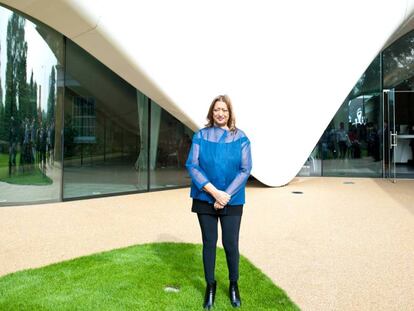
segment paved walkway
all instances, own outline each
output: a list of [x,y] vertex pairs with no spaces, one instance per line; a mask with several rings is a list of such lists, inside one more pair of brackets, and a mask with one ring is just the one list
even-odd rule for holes
[[[304,310],[414,310],[414,181],[400,181],[396,184],[379,179],[322,178],[297,178],[286,187],[274,188],[252,185],[247,189],[247,199],[241,232],[241,252],[260,268],[277,284]],[[0,275],[31,267],[37,267],[71,258],[139,243],[159,241],[201,242],[200,233],[195,215],[190,212],[190,201],[187,188],[141,194],[52,204],[0,208]],[[293,194],[292,191],[302,191],[304,194]]]

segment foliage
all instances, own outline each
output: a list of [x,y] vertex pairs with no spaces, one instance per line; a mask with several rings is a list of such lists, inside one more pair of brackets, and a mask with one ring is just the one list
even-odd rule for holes
[[[25,19],[14,12],[8,21],[7,30],[7,36],[6,40],[7,46],[6,64],[5,99],[4,108],[0,101],[0,140],[10,140],[9,131],[11,127],[11,123],[20,124],[27,118],[29,120],[37,119],[37,84],[34,80],[32,71],[30,80],[27,84],[27,57],[28,45],[25,39]],[[20,128],[15,135],[22,135]],[[0,90],[0,96],[3,95]]]
[[55,67],[52,67],[49,79],[49,92],[47,104],[47,123],[50,124],[52,123],[54,118],[55,112],[56,92],[56,74]]

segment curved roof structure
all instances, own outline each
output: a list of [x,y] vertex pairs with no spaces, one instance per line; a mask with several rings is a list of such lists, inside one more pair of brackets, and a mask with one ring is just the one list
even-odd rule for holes
[[285,185],[296,175],[334,114],[355,83],[371,61],[383,47],[411,28],[414,0],[319,1],[218,1],[198,2],[181,0],[175,1],[142,1],[56,0],[52,1],[36,0],[2,0],[0,2],[32,16],[66,35],[127,81],[147,95],[193,130],[203,126],[208,105],[217,94],[229,94],[235,106],[238,127],[242,128],[251,139],[254,164],[252,174],[263,183],[272,186]]

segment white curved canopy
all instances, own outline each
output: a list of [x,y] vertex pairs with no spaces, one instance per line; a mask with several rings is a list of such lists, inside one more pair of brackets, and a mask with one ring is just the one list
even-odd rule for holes
[[286,185],[298,172],[331,119],[360,76],[381,49],[400,32],[406,31],[414,8],[414,0],[316,1],[223,1],[215,0],[202,2],[186,0],[169,1],[155,0],[140,1],[60,0],[3,0],[2,2],[42,21],[70,38],[122,77],[194,130],[204,124],[208,106],[215,95],[224,93],[229,94],[234,103],[238,126],[244,130],[251,140],[254,164],[252,174],[263,183],[272,186]]

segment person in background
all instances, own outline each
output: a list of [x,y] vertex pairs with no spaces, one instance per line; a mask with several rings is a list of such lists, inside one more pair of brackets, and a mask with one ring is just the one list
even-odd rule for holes
[[344,125],[344,122],[340,122],[339,127],[339,128],[336,133],[337,133],[337,138],[340,154],[340,158],[343,159],[346,157],[349,144],[349,138]]
[[[410,141],[409,145],[410,145],[412,153],[412,157],[410,163],[411,161],[412,166],[414,166],[414,138],[411,138]],[[414,135],[414,125],[409,125],[408,134],[410,135]]]

